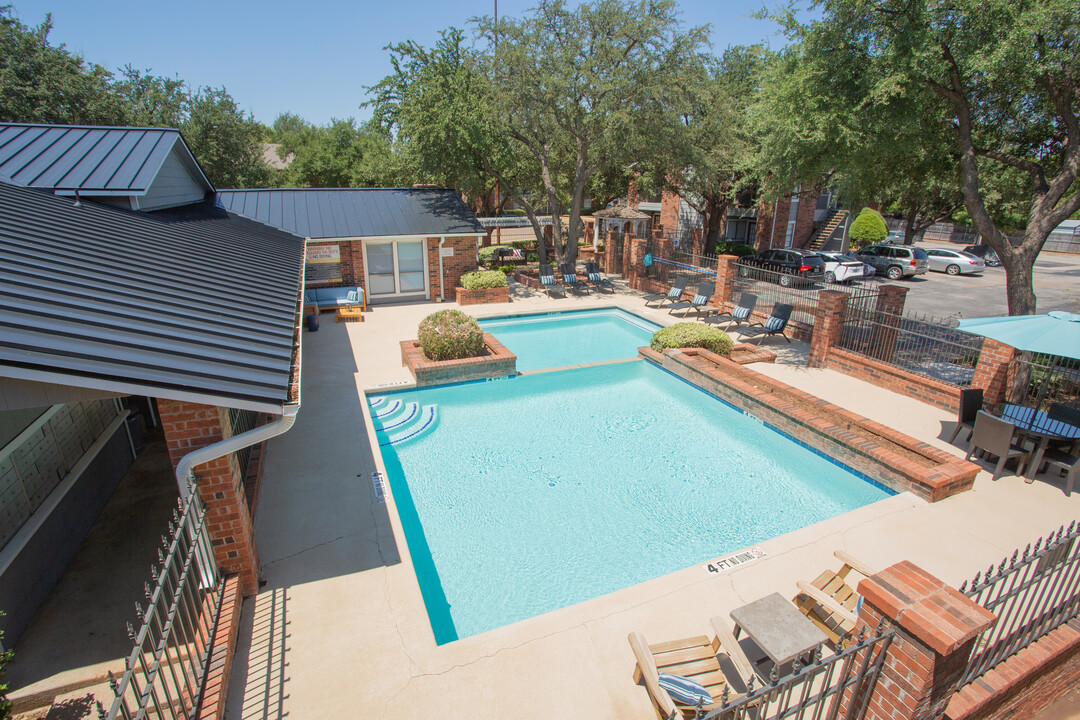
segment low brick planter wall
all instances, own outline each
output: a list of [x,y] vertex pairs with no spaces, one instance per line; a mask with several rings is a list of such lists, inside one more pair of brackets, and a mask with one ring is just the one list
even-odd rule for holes
[[460,287],[456,287],[456,300],[458,304],[463,306],[467,305],[484,304],[505,303],[509,302],[509,287],[506,286],[498,288],[467,289]]
[[519,270],[515,270],[513,276],[515,281],[520,283],[528,287],[536,289],[541,287],[538,277],[536,277],[530,273],[535,273],[537,271]]
[[862,380],[952,412],[957,412],[959,407],[960,388],[951,384],[905,371],[899,368],[863,355],[833,346],[829,350],[826,366]]
[[970,489],[980,467],[911,437],[778,381],[709,351],[697,349],[668,350],[662,355],[648,348],[639,348],[640,355],[718,397],[797,439],[851,467],[895,491],[910,491],[931,503]]
[[479,357],[440,361],[431,361],[426,357],[417,340],[401,341],[402,365],[408,367],[414,378],[418,387],[422,387],[481,379],[505,377],[516,375],[516,356],[488,333],[484,333],[485,353]]
[[733,348],[729,359],[733,362],[740,365],[744,365],[756,362],[764,362],[773,363],[776,358],[776,353],[762,347],[748,343],[736,343]]

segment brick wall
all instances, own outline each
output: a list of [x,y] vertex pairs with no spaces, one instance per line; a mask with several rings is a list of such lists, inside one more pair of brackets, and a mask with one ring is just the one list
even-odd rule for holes
[[414,378],[418,387],[516,375],[516,356],[492,336],[488,333],[484,333],[486,356],[439,361],[429,360],[416,340],[400,341],[402,365],[408,367]]
[[800,248],[804,247],[814,232],[814,215],[816,208],[817,191],[800,194],[800,201],[796,217],[796,223],[792,243],[792,248]]
[[462,306],[480,304],[503,303],[509,302],[509,288],[505,286],[500,288],[491,288],[467,289],[459,287],[455,288],[456,298],[457,303]]
[[[453,301],[461,275],[478,269],[478,261],[475,237],[464,237],[456,236],[446,238],[442,248],[452,248],[454,255],[442,258],[443,274],[445,278],[445,298]],[[434,300],[444,293],[439,273],[440,237],[427,238],[428,279],[431,299]]]
[[225,578],[224,594],[216,628],[214,628],[206,677],[204,678],[203,689],[198,710],[195,716],[198,720],[218,720],[223,717],[231,672],[231,667],[235,653],[242,604],[239,579],[236,575]]
[[972,387],[984,388],[984,402],[988,404],[1003,402],[1006,398],[1009,380],[1009,372],[1015,353],[1015,349],[998,341],[988,338],[984,340],[975,374],[972,381]]
[[675,193],[666,189],[662,192],[661,203],[660,223],[664,232],[673,233],[677,232],[678,228],[680,197]]

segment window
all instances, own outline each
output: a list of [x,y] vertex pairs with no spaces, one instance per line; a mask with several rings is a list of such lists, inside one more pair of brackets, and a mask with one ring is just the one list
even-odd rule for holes
[[392,241],[367,242],[364,245],[368,292],[373,297],[424,294],[427,289],[427,276],[425,264],[425,242],[421,240],[396,240]]

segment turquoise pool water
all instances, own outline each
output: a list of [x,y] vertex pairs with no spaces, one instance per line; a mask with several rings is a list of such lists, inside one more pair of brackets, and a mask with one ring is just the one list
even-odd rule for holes
[[619,309],[607,309],[563,312],[539,315],[482,319],[478,322],[518,357],[517,368],[520,372],[637,357],[637,347],[648,345],[654,333],[660,326]]
[[[375,423],[404,428],[379,433],[381,441],[412,435],[407,441],[382,447],[387,474],[437,642],[442,644],[598,596],[723,555],[881,499],[889,494],[648,362],[630,362],[371,397],[387,419]],[[408,423],[402,419],[413,406],[429,410]]]

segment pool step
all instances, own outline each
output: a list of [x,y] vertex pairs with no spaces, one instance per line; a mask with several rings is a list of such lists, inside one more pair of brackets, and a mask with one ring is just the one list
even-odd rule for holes
[[[389,401],[385,398],[379,398],[378,401],[373,401],[372,407],[374,419],[382,421],[391,418],[404,409],[405,402],[398,400]],[[380,403],[378,405],[374,404],[376,402]]]
[[432,431],[437,423],[437,408],[433,404],[422,407],[416,418],[411,423],[401,426],[394,430],[383,433],[380,439],[380,446],[399,445],[405,442],[422,436]]
[[370,403],[380,446],[397,445],[421,436],[433,430],[437,423],[437,410],[435,405],[420,406],[418,403],[380,398]]

